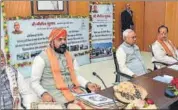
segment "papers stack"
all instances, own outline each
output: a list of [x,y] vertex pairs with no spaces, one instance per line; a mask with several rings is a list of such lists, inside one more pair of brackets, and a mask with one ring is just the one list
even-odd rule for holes
[[31,105],[31,109],[62,109],[65,107],[61,107],[63,106],[59,103],[55,102],[32,102]]
[[152,79],[154,80],[165,83],[169,84],[173,78],[173,76],[165,75],[161,76],[157,76]]
[[[113,108],[114,110],[115,106],[113,99],[108,98],[99,94],[94,93],[90,93],[88,94],[82,94],[77,96],[77,99],[81,101],[87,105],[95,108],[101,109],[108,108],[112,109]],[[116,101],[115,101],[116,103],[118,102]]]
[[178,72],[178,65],[171,65],[173,66],[168,66],[168,68],[175,70],[177,70]]

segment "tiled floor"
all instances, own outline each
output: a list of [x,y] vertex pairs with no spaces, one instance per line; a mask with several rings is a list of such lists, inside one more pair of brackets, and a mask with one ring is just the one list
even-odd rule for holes
[[[107,87],[112,86],[112,85],[115,81],[115,77],[114,70],[115,72],[114,61],[112,60],[106,60],[108,61],[96,62],[98,63],[93,63],[86,65],[81,66],[79,70],[80,75],[81,75],[88,80],[96,83],[101,85],[102,89],[104,88],[104,87],[99,79],[92,75],[92,72],[96,72],[104,81],[105,82]],[[143,57],[143,59],[145,63],[146,67],[152,69],[153,67],[152,63],[151,62],[151,53],[149,52],[141,52],[141,53]]]

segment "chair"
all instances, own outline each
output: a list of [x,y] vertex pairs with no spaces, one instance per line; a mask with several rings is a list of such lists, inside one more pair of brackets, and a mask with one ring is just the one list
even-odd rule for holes
[[[167,64],[162,62],[156,61],[151,62],[154,64],[154,70],[155,70],[159,69],[156,67],[156,64],[161,64],[167,66],[169,65]],[[152,46],[154,44],[151,44],[150,46],[149,44],[150,51],[151,49],[152,57],[154,57],[154,52],[153,54]]]
[[117,52],[113,51],[113,57],[115,65],[115,70],[114,74],[116,74],[116,77],[115,82],[120,82],[121,77],[125,77],[126,78],[131,79],[132,77],[128,75],[121,72],[119,68],[119,66],[117,60],[116,53]]

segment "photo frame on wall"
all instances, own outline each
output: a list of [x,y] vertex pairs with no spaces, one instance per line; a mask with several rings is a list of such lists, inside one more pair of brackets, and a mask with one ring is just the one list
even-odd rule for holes
[[50,0],[49,1],[45,0],[39,0],[41,1],[35,0],[33,0],[31,4],[32,6],[32,14],[35,15],[42,15],[57,14],[68,14],[68,1],[56,0],[55,1],[53,0],[50,1]]

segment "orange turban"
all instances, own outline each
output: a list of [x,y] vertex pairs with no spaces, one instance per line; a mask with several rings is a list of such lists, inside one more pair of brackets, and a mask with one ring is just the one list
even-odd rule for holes
[[66,37],[67,35],[67,31],[65,29],[61,28],[56,28],[52,30],[50,34],[48,40],[49,38],[49,42],[51,42],[51,41],[62,37]]

